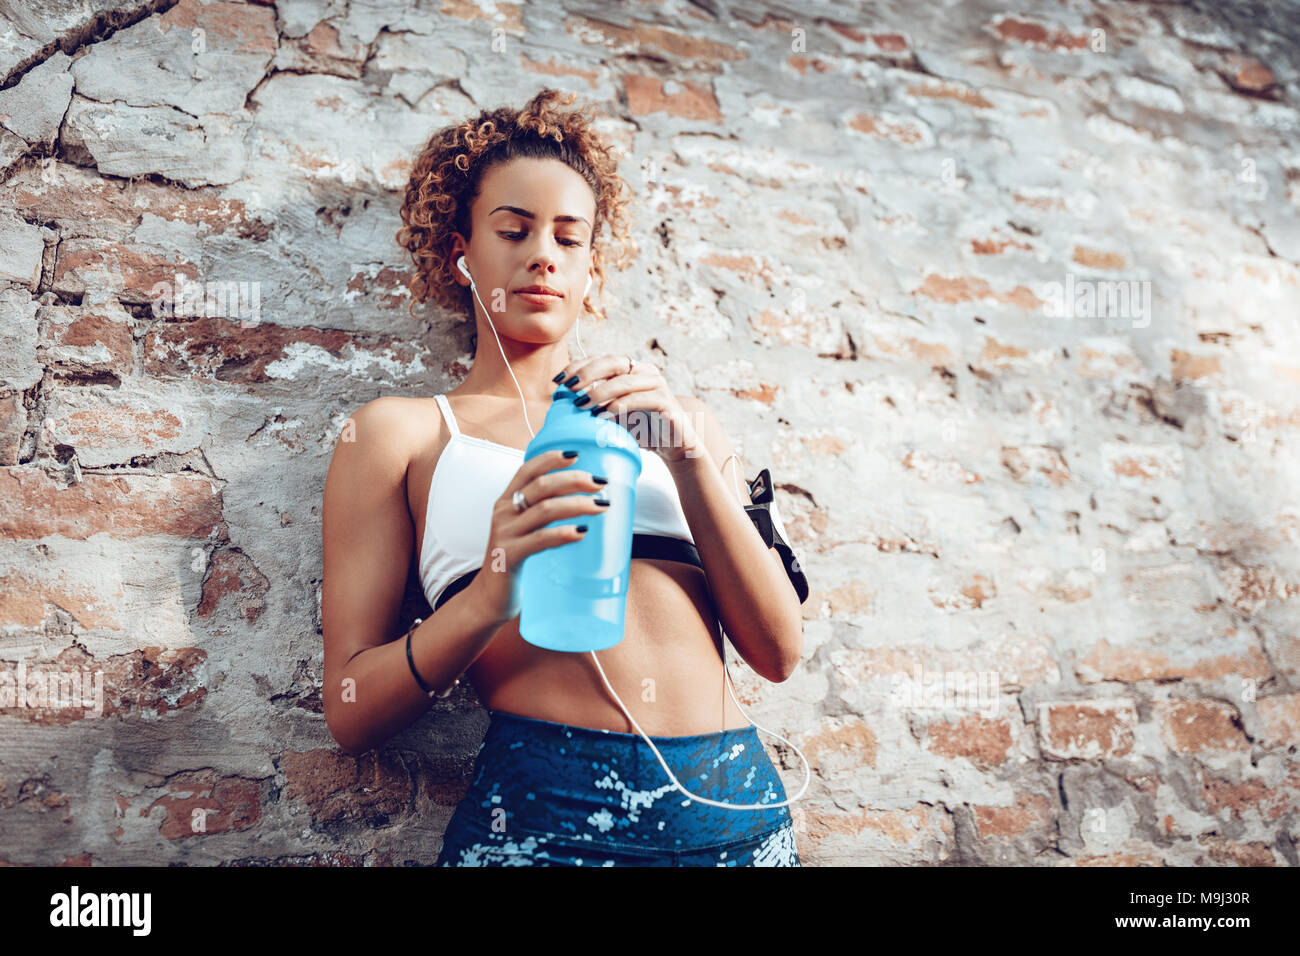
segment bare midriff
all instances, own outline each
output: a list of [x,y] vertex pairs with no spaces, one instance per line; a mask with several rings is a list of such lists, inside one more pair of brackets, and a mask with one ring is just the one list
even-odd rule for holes
[[[605,677],[643,732],[652,736],[687,736],[750,726],[724,686],[721,632],[704,570],[692,564],[668,560],[635,558],[631,562],[623,639],[611,648],[595,652]],[[503,625],[465,674],[486,708],[532,718],[623,733],[637,732],[606,688],[591,653],[553,651],[535,646],[521,639],[517,617]],[[413,572],[418,576],[418,558],[422,552],[428,494],[434,470],[450,435],[444,425],[441,442],[434,437],[442,413],[433,399],[410,399],[415,446],[407,474],[407,497],[414,528]],[[520,403],[501,407],[513,418],[496,424],[479,415],[492,404],[469,396],[462,401],[447,393],[463,433],[519,449],[532,439],[523,426]],[[531,403],[527,412],[534,428],[540,428],[550,404]]]

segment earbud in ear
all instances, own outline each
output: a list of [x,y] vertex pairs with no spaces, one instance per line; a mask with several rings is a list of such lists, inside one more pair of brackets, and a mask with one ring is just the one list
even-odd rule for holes
[[589,290],[592,283],[592,277],[589,273],[582,297],[585,298]]
[[465,257],[462,255],[457,258],[457,265],[462,274],[473,283],[472,277],[467,269],[465,261]]

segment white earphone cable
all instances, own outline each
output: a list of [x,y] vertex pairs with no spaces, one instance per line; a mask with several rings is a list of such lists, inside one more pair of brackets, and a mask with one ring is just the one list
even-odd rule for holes
[[[525,422],[532,436],[537,436],[529,421],[527,406],[522,391],[505,354],[487,309],[483,304],[477,292],[476,286],[471,277],[471,291],[487,317],[502,356],[519,393],[524,413]],[[460,263],[462,271],[468,276],[468,272],[464,265],[462,256]]]
[[[810,765],[800,750],[787,739],[759,725],[746,715],[736,698],[726,662],[726,642],[724,637],[722,644],[722,659],[724,674],[724,687],[730,694],[738,709],[754,727],[776,737],[791,747],[805,764],[805,781],[796,795],[780,802],[760,804],[736,805],[713,800],[692,793],[683,786],[673,773],[652,741],[642,730],[611,686],[594,651],[589,651],[605,686],[637,732],[648,744],[675,787],[692,800],[731,810],[753,810],[770,809],[788,805],[799,799],[807,788],[811,778]],[[525,421],[531,435],[536,436],[528,419],[526,403],[522,391],[506,357],[488,310],[484,306],[462,257],[457,264],[470,281],[471,290],[487,318],[508,370],[516,385],[524,411]],[[580,340],[580,313],[575,328],[578,346],[583,358],[587,357]],[[589,276],[587,288],[591,287]]]

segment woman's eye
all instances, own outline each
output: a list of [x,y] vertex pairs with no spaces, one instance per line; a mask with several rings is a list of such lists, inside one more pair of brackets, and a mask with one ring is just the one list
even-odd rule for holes
[[[499,235],[510,240],[515,240],[523,238],[527,233],[522,232],[500,232]],[[583,242],[563,238],[556,240],[567,246],[572,247],[581,246]]]

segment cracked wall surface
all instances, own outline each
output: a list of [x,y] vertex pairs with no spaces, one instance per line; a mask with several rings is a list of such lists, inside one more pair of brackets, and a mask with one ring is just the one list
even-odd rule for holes
[[[586,346],[650,358],[716,413],[751,474],[770,466],[787,530],[811,580],[800,669],[774,686],[728,656],[743,706],[760,724],[794,740],[813,765],[812,784],[794,808],[803,864],[1297,865],[1300,724],[1300,6],[1290,2],[759,3],[433,3],[0,0],[0,605],[0,760],[0,862],[9,864],[430,863],[464,788],[486,716],[466,687],[371,754],[343,754],[321,712],[321,492],[339,427],[378,395],[434,395],[458,384],[470,362],[468,327],[436,309],[407,315],[409,265],[392,238],[413,154],[435,128],[554,85],[597,103],[634,190],[640,262],[614,279],[619,306]],[[217,315],[154,308],[186,283],[218,283],[230,293]],[[81,704],[15,698],[17,675],[81,682]],[[792,795],[803,779],[795,753],[763,734]],[[404,617],[427,614],[417,588]]]

